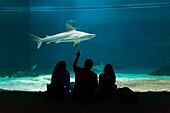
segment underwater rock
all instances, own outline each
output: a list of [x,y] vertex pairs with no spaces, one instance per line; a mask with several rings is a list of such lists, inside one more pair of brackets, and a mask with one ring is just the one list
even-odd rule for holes
[[32,65],[31,69],[28,71],[19,71],[15,73],[12,73],[9,78],[12,77],[24,77],[28,76],[32,77],[39,76],[40,73],[36,72],[35,71],[35,70],[37,67],[36,63],[35,65]]
[[157,70],[150,73],[149,74],[149,75],[160,76],[170,76],[170,65],[166,66],[164,66]]
[[4,76],[6,75],[1,75],[2,78],[6,77]]
[[39,75],[39,73],[37,73],[29,71],[19,71],[17,72],[12,74],[11,77],[26,77],[27,76],[34,77]]

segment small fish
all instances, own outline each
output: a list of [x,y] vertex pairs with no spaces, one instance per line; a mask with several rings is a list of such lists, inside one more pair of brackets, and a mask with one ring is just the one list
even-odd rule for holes
[[160,40],[160,41],[155,44],[156,47],[165,47],[170,46],[170,38],[168,37],[166,38],[164,38]]
[[70,19],[66,21],[69,23],[75,23],[77,21],[73,19]]
[[37,66],[36,64],[32,66],[31,69],[31,70],[35,70],[35,69],[38,65]]

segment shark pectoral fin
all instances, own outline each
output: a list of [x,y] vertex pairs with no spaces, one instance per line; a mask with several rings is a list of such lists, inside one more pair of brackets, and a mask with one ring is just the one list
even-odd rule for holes
[[57,44],[61,42],[59,41],[54,42]]
[[37,42],[37,49],[39,49],[42,43],[43,42]]
[[74,47],[75,47],[81,42],[79,41],[75,41],[74,43]]
[[47,42],[47,44],[50,44],[52,42]]

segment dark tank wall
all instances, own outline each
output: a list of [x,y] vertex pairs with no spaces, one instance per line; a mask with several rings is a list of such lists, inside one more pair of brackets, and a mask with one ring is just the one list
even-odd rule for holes
[[[169,64],[170,56],[169,52],[170,46],[169,32],[170,30],[170,3],[166,0],[155,0],[145,1],[141,0],[135,1],[126,0],[122,1],[118,0],[106,0],[108,1],[100,0],[26,0],[2,0],[0,3],[0,49],[1,53],[0,60],[0,71],[17,71],[30,69],[32,65],[37,65],[38,70],[52,70],[57,61],[62,60],[66,60],[69,70],[72,70],[72,65],[77,49],[80,49],[81,55],[79,65],[82,66],[85,59],[91,57],[94,61],[94,65],[99,65],[102,63],[111,63],[116,70],[125,71],[131,70],[134,71],[145,70],[152,68],[157,68]],[[75,48],[73,47],[73,43],[62,43],[56,44],[54,43],[48,44],[43,43],[39,50],[36,44],[27,34],[30,33],[42,38],[48,35],[52,35],[66,31],[65,30],[65,23],[69,23],[78,30],[96,34],[96,38],[82,42]]]
[[24,7],[29,7],[29,1],[17,0],[1,0],[0,3],[0,53],[0,72],[11,72],[20,70],[25,69],[30,66],[29,55],[29,44],[27,38],[27,34],[29,30],[29,13],[28,11],[24,11],[22,10],[26,8]]

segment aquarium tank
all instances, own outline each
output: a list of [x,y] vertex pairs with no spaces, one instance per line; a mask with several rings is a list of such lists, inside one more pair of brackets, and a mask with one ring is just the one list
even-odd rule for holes
[[[46,84],[49,84],[51,79],[51,75],[57,62],[62,60],[66,61],[67,69],[70,73],[71,77],[70,78],[71,82],[74,82],[74,74],[72,65],[79,48],[81,54],[78,65],[83,67],[85,59],[90,58],[94,61],[93,71],[97,73],[98,75],[103,72],[104,64],[112,64],[116,74],[116,83],[118,87],[128,87],[135,91],[139,92],[156,91],[156,92],[163,91],[170,92],[170,9],[170,0],[151,0],[147,1],[141,0],[1,0],[0,3],[0,90],[33,91],[46,91]],[[71,36],[68,32],[73,29],[77,30]],[[76,39],[81,37],[83,39]]]

